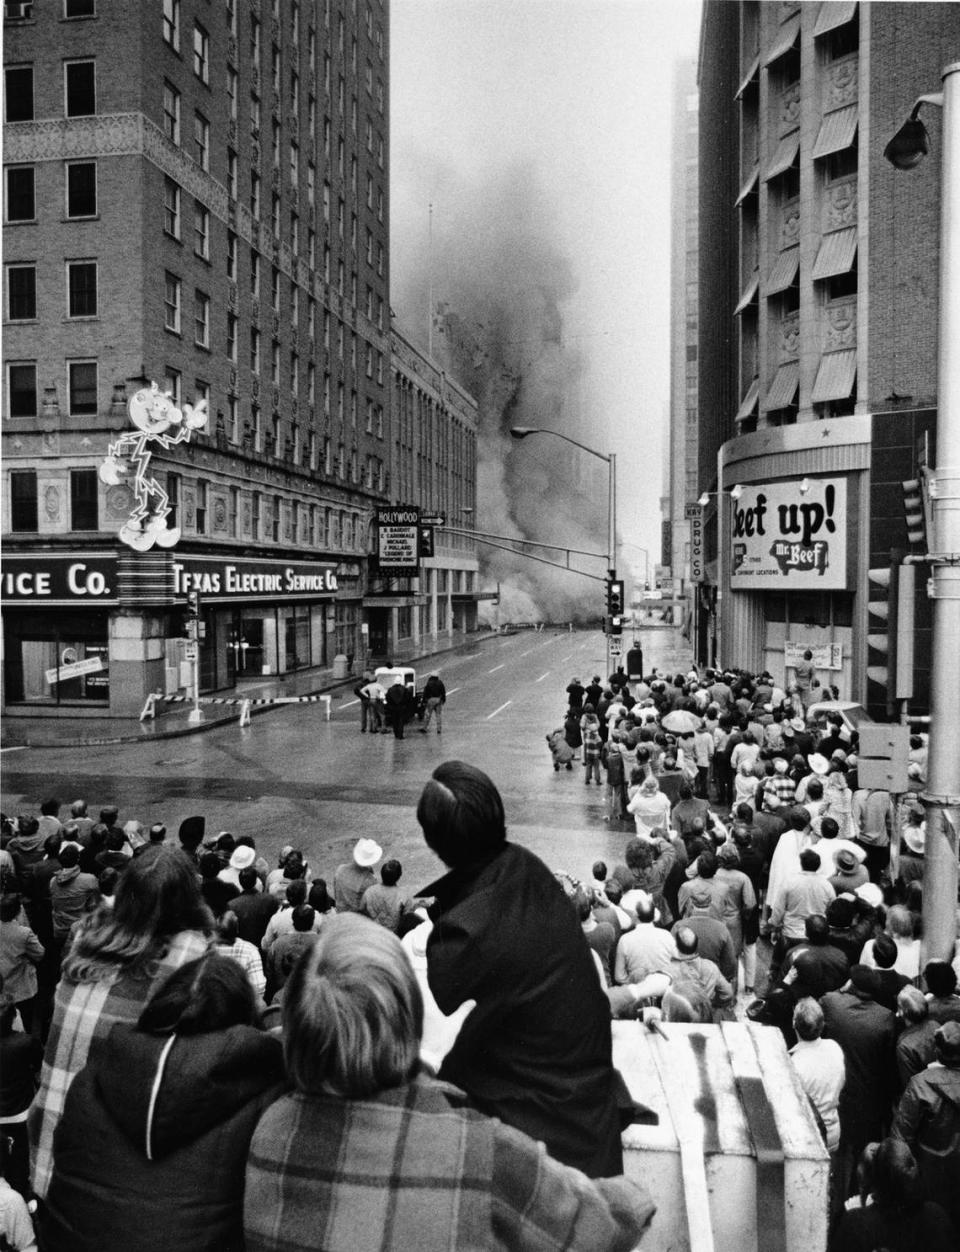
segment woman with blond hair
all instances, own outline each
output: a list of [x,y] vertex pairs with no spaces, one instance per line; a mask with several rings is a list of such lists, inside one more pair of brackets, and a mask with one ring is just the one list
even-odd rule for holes
[[159,843],[145,848],[138,857],[132,858],[120,876],[113,909],[99,909],[81,922],[64,957],[42,1069],[40,1087],[32,1108],[28,1125],[34,1158],[33,1189],[40,1198],[46,1195],[53,1169],[54,1134],[74,1077],[85,1066],[93,1041],[104,1039],[117,1022],[134,1022],[165,978],[182,964],[203,955],[213,940],[213,918],[201,897],[195,869],[182,850]]
[[360,915],[342,914],[333,919],[291,973],[283,1003],[285,1060],[293,1090],[267,1109],[253,1134],[245,1180],[244,1219],[246,1252],[304,1252],[321,1247],[331,1252],[415,1248],[422,1252],[459,1247],[621,1249],[634,1248],[654,1209],[643,1187],[624,1178],[593,1180],[547,1156],[544,1146],[518,1131],[466,1107],[455,1090],[430,1079],[476,1004],[468,1000],[446,1019],[434,1008],[428,1013],[410,961],[396,936]]

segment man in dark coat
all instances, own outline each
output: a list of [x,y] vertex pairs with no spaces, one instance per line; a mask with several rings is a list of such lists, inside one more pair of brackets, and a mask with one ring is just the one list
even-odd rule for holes
[[894,1121],[892,1133],[906,1142],[915,1156],[928,1198],[943,1206],[956,1223],[960,1222],[960,1022],[950,1021],[939,1026],[934,1035],[935,1061],[910,1080],[900,1101]]
[[407,719],[411,694],[409,688],[402,682],[397,681],[386,689],[385,700],[385,709],[387,719],[392,728],[395,738],[404,739],[404,726]]
[[478,769],[457,760],[439,765],[424,789],[416,812],[427,843],[451,871],[417,895],[435,898],[434,925],[427,948],[429,986],[442,1012],[449,1014],[469,998],[478,1002],[441,1067],[440,1077],[464,1089],[479,1109],[544,1142],[550,1155],[596,1178],[623,1172],[617,1102],[621,1083],[613,1065],[609,1006],[576,917],[552,872],[527,849],[507,842],[503,801],[491,780]]
[[841,1128],[841,1139],[838,1163],[838,1200],[842,1201],[849,1193],[854,1167],[867,1143],[884,1138],[892,1103],[897,1091],[895,1060],[896,1019],[893,1013],[876,1002],[880,981],[874,969],[861,965],[854,965],[846,984],[839,990],[827,993],[820,1001],[825,1020],[825,1036],[839,1043],[844,1053],[846,1080],[838,1106]]

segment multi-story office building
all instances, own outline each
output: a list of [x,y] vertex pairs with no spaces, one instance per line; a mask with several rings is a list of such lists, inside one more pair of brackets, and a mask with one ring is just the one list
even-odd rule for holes
[[[897,711],[891,643],[898,581],[913,583],[913,566],[900,566],[902,555],[924,551],[906,532],[903,485],[933,463],[936,415],[940,117],[935,108],[926,115],[934,155],[911,173],[895,170],[883,158],[883,148],[921,94],[937,90],[941,72],[960,50],[960,5],[917,3],[719,3],[707,0],[704,11],[700,74],[700,490],[709,490],[707,594],[719,629],[708,630],[699,658],[784,673],[799,648],[816,648],[822,678],[880,715]],[[926,702],[929,615],[920,574],[916,581],[914,712]]]
[[697,518],[691,520],[689,506],[697,500],[699,423],[698,396],[699,301],[698,270],[699,231],[698,220],[698,103],[695,62],[683,61],[674,70],[671,190],[671,359],[670,401],[666,445],[668,452],[662,511],[661,576],[668,591],[686,600],[685,614],[696,615],[702,561],[691,560],[701,554],[692,552],[692,541],[702,536]]
[[416,587],[406,592],[388,592],[389,580],[381,580],[380,587],[388,594],[378,608],[373,593],[367,598],[371,649],[382,652],[381,641],[393,639],[396,656],[416,654],[430,641],[451,639],[476,629],[478,597],[476,543],[471,536],[476,508],[477,403],[445,372],[395,329],[391,335],[392,396],[391,401],[392,435],[390,474],[394,502],[414,504],[424,517],[443,518],[442,525],[427,528],[427,542]]
[[[369,655],[365,603],[373,510],[396,498],[390,479],[388,0],[167,0],[146,6],[115,0],[57,0],[55,4],[5,3],[4,279],[4,697],[7,709],[137,712],[147,692],[184,684],[183,608],[188,591],[201,599],[200,688],[209,692],[304,668],[358,667]],[[98,473],[111,443],[133,429],[127,404],[153,380],[182,407],[206,400],[209,422],[186,441],[150,438],[151,501],[168,496],[167,528],[181,532],[177,545],[134,550],[117,539],[137,503],[136,456],[105,482]]]

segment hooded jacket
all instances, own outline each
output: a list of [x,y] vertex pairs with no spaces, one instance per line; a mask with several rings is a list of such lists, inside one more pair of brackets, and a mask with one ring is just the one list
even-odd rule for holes
[[72,1083],[54,1141],[54,1170],[42,1221],[42,1245],[47,1252],[98,1252],[105,1248],[122,1248],[127,1252],[238,1252],[243,1247],[242,1218],[244,1169],[251,1135],[264,1108],[280,1093],[284,1072],[279,1038],[246,1025],[194,1036],[154,1036],[122,1023],[92,1052],[87,1065]]

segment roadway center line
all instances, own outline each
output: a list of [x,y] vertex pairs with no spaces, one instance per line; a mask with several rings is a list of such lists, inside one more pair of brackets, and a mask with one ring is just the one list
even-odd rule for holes
[[494,717],[500,712],[507,708],[512,704],[512,700],[508,700],[505,704],[502,705],[496,710],[487,717],[486,720],[490,720]]
[[447,690],[447,695],[451,695],[457,692],[462,688],[458,687],[452,688]]
[[547,671],[534,681],[540,683],[544,679],[550,675],[551,671]]
[[359,699],[354,699],[341,704],[340,709],[351,707],[353,705],[360,703]]
[[504,662],[487,672],[491,674],[506,667]]
[[17,751],[26,750],[28,745],[15,745],[0,749],[0,753],[9,752],[13,752]]

